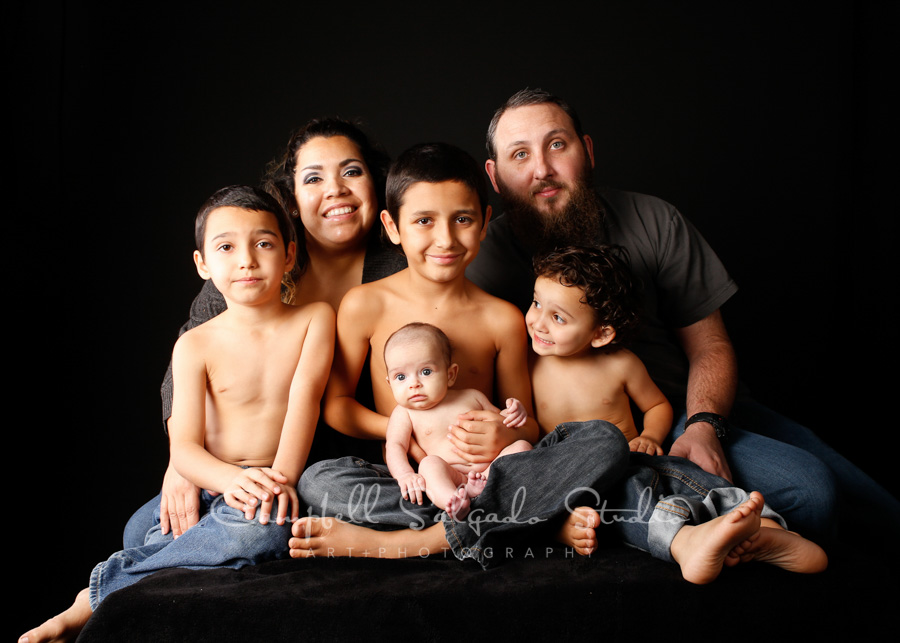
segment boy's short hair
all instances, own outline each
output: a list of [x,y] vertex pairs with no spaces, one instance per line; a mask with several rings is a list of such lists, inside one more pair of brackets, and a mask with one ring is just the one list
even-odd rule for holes
[[271,213],[277,220],[279,231],[286,250],[289,243],[296,240],[296,234],[292,221],[276,199],[262,189],[244,185],[234,185],[219,189],[203,203],[195,219],[195,238],[196,248],[202,255],[205,236],[206,224],[210,213],[221,207],[235,207],[243,209]]
[[391,334],[385,343],[383,357],[385,357],[389,346],[393,341],[402,341],[411,342],[423,338],[431,340],[437,345],[447,366],[451,365],[452,349],[449,339],[441,329],[431,324],[420,322],[412,322],[405,325]]
[[636,291],[627,262],[627,251],[622,246],[602,245],[598,247],[572,246],[554,249],[534,258],[535,277],[556,278],[563,286],[579,288],[583,294],[581,301],[593,310],[597,326],[611,326],[615,331],[614,344],[622,346],[631,339],[639,325],[639,304]]
[[435,183],[454,181],[464,184],[477,195],[482,215],[483,226],[488,197],[487,184],[482,169],[471,155],[460,148],[446,143],[437,142],[416,145],[402,152],[391,166],[386,183],[386,207],[395,223],[398,222],[399,211],[406,193],[414,184],[422,182]]

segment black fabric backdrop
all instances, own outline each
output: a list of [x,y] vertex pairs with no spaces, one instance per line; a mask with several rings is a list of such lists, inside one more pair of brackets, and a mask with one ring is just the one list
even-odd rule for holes
[[131,512],[157,492],[168,453],[159,418],[158,388],[176,333],[201,282],[191,263],[193,214],[208,194],[226,184],[257,181],[266,162],[279,152],[291,130],[313,116],[331,114],[360,119],[392,155],[421,140],[450,140],[483,160],[483,136],[492,110],[517,88],[540,85],[575,104],[596,145],[598,183],[657,195],[677,205],[704,233],[742,287],[723,311],[740,358],[741,375],[760,400],[808,425],[896,493],[890,465],[893,448],[892,395],[893,319],[888,310],[893,294],[893,174],[888,164],[898,106],[887,94],[894,74],[895,5],[878,2],[757,3],[637,2],[554,3],[529,11],[522,3],[346,6],[285,2],[160,3],[122,6],[93,2],[16,3],[5,11],[7,134],[13,139],[5,192],[15,194],[4,237],[15,263],[5,271],[14,283],[3,309],[8,322],[8,409],[13,475],[6,480],[8,521],[25,537],[14,562],[18,589],[12,635],[67,606],[96,562],[121,546],[121,530]]

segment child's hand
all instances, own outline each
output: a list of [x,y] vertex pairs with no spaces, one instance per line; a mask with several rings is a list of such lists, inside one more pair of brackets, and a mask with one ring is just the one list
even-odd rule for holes
[[629,447],[632,452],[645,453],[651,455],[663,455],[663,450],[659,444],[650,438],[639,436],[629,442]]
[[426,492],[425,480],[422,476],[415,472],[410,472],[399,477],[397,481],[400,487],[403,498],[415,503],[419,505],[423,505],[422,496],[423,492]]
[[[295,487],[289,483],[288,478],[279,472],[268,468],[263,468],[262,471],[268,475],[277,485],[274,490],[278,504],[276,515],[276,524],[283,525],[287,519],[294,523],[299,517],[299,509],[300,501]],[[260,524],[266,524],[271,516],[274,500],[264,500],[260,508],[259,518]]]
[[523,425],[527,419],[527,413],[523,404],[515,398],[508,398],[506,408],[499,413],[505,418],[503,422],[505,426],[517,428]]
[[223,492],[227,505],[244,512],[246,520],[253,520],[258,507],[263,503],[263,509],[260,513],[259,518],[261,525],[268,522],[276,495],[286,494],[285,500],[279,499],[279,512],[282,522],[290,505],[292,517],[298,512],[299,502],[295,490],[289,485],[286,477],[281,473],[268,468],[242,468]]

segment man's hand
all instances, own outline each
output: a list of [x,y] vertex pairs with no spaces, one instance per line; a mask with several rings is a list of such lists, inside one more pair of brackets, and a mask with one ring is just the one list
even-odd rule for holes
[[699,422],[689,426],[682,435],[673,444],[668,455],[682,457],[692,461],[706,471],[732,482],[732,475],[724,455],[719,439],[716,435],[713,427],[706,423]]
[[199,521],[199,508],[200,488],[181,476],[175,469],[170,462],[165,473],[161,492],[160,511],[160,525],[162,534],[168,534],[171,528],[173,535],[176,539]]
[[516,439],[516,433],[504,425],[504,419],[500,414],[483,410],[474,410],[467,413],[461,414],[456,425],[451,425],[448,434],[456,453],[469,463],[482,463],[491,462],[497,457],[501,450]]

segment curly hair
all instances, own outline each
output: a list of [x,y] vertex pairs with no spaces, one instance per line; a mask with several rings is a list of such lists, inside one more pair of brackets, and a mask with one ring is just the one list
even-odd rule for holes
[[639,304],[634,283],[627,262],[627,251],[622,246],[602,245],[598,247],[587,247],[573,246],[553,249],[534,258],[535,277],[556,278],[563,286],[579,288],[584,293],[580,301],[590,307],[594,312],[595,321],[598,326],[610,326],[616,331],[614,345],[621,347],[629,342],[639,326]]

